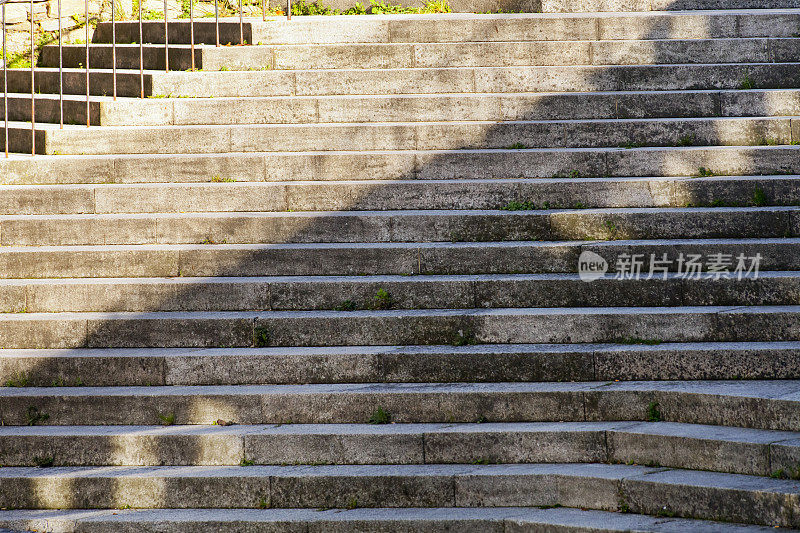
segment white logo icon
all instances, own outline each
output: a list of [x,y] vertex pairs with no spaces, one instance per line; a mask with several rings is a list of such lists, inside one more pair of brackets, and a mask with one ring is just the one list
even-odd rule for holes
[[589,282],[602,278],[608,270],[608,264],[606,260],[596,253],[589,251],[584,251],[579,255],[578,266],[578,271],[580,279],[585,282]]

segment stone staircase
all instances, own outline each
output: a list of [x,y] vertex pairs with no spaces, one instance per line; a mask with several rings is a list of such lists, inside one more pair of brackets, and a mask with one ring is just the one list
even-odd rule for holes
[[[58,128],[57,50],[45,46],[36,75],[37,154],[0,161],[0,406],[0,529],[95,532],[146,531],[482,531],[762,531],[800,527],[800,13],[794,2],[774,0],[759,6],[786,9],[558,14],[323,17],[246,21],[244,46],[198,45],[192,73],[186,21],[170,22],[170,71],[164,71],[163,23],[144,22],[145,99],[139,99],[138,24],[118,23],[119,99],[111,99],[110,26],[98,24],[91,54],[91,128],[87,128],[82,46],[65,46],[65,127]],[[9,71],[10,145],[18,153],[30,149],[30,72]],[[599,258],[609,272],[588,283],[578,258]],[[214,42],[214,24],[202,19],[194,27],[197,42]],[[238,18],[221,25],[222,42],[239,42]],[[707,274],[689,270],[692,257]]]

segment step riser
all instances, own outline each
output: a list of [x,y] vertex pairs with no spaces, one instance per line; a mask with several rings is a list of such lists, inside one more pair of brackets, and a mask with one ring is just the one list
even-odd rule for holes
[[[343,70],[333,73],[321,70],[299,71],[165,72],[149,71],[144,80],[144,95],[201,97],[360,95],[435,93],[542,92],[661,90],[724,89],[756,88],[761,89],[794,88],[800,86],[800,63],[779,63],[774,64],[722,65],[657,65],[635,66],[559,67],[487,67],[440,69],[388,70]],[[139,73],[126,72],[118,73],[118,94],[124,96],[138,96],[140,91]],[[95,95],[112,95],[112,75],[110,71],[90,73],[91,93]],[[8,81],[9,92],[30,92],[30,72],[23,69],[9,70]],[[58,94],[58,71],[38,71],[35,82],[38,92]],[[85,73],[75,70],[64,73],[64,93],[69,94],[85,94]]]
[[[294,124],[356,122],[406,122],[429,121],[599,119],[776,116],[800,115],[800,91],[795,90],[735,91],[598,94],[490,95],[461,94],[454,96],[445,95],[369,97],[297,97],[262,100],[244,99],[131,99],[114,102],[91,102],[92,124],[125,125]],[[30,95],[10,94],[9,99],[10,121],[30,121]],[[36,122],[59,123],[58,104],[51,98],[37,97],[36,102]],[[74,96],[65,102],[64,119],[66,123],[85,124],[85,102]]]
[[0,188],[0,214],[27,215],[100,213],[157,213],[302,211],[429,209],[515,209],[513,202],[529,202],[528,211],[562,208],[727,206],[794,205],[800,195],[800,178],[738,178],[655,180],[602,180],[433,182],[410,181],[375,183],[366,182],[262,184],[254,183],[191,185],[120,186],[16,187]]
[[249,351],[245,354],[146,355],[119,356],[98,354],[91,356],[41,357],[18,355],[0,358],[0,383],[17,382],[23,377],[30,386],[70,385],[83,382],[86,386],[295,384],[312,383],[364,383],[523,382],[546,381],[747,379],[800,379],[800,359],[797,350],[773,348],[754,350],[727,348],[716,350],[665,349],[661,350],[631,347],[625,350],[565,351],[554,353],[532,349],[513,353],[490,350],[484,353],[467,353],[457,350],[432,353],[411,353],[401,350],[394,353],[363,353],[358,350],[331,355]]
[[[555,18],[551,17],[499,18],[456,20],[409,17],[379,20],[366,17],[328,17],[322,22],[298,17],[288,21],[280,18],[263,23],[244,24],[246,42],[272,44],[385,43],[461,42],[508,41],[629,39],[700,39],[707,38],[794,37],[800,28],[800,16],[793,13],[750,13],[726,13],[675,15],[659,13],[625,16],[586,16]],[[143,21],[143,42],[164,44],[164,22]],[[138,22],[117,22],[117,43],[139,42]],[[169,21],[170,43],[189,44],[189,25],[187,21]],[[195,42],[215,43],[213,21],[197,19],[195,23]],[[220,23],[220,42],[239,43],[239,27],[237,22]],[[99,22],[92,42],[111,43],[111,23]]]
[[237,281],[214,283],[121,283],[0,285],[0,313],[184,311],[317,310],[332,310],[348,301],[359,309],[373,309],[377,305],[376,294],[383,288],[391,297],[391,307],[397,309],[451,309],[520,307],[685,306],[716,305],[793,305],[800,302],[800,277],[751,279],[689,280],[659,280],[659,272],[654,280],[599,280],[588,284],[580,280],[476,280],[426,281],[388,280],[374,281],[340,280],[335,282],[289,281]]
[[281,316],[279,311],[268,314],[193,315],[185,316],[158,315],[150,317],[101,316],[20,314],[9,315],[0,322],[0,339],[4,348],[200,347],[406,345],[513,343],[574,343],[613,342],[627,338],[645,339],[649,342],[783,341],[800,339],[796,312],[789,310],[755,314],[736,312],[724,313],[706,312],[702,314],[679,311],[667,314],[652,312],[623,313],[599,310],[595,313],[574,314],[561,312],[531,313],[527,311],[505,310],[497,313],[477,313],[465,311],[390,312],[367,314],[357,312],[301,313]]
[[[380,212],[335,215],[297,214],[196,214],[102,217],[74,215],[69,218],[52,218],[10,217],[0,220],[0,243],[4,246],[88,245],[101,244],[201,244],[349,242],[474,242],[528,240],[602,240],[692,238],[773,238],[800,235],[800,213],[795,209],[728,209],[721,211],[717,209],[607,212],[587,210],[567,211],[463,212],[412,212],[402,215]],[[342,227],[350,230],[343,234]]]
[[609,263],[609,271],[613,273],[619,254],[642,254],[644,270],[649,272],[651,253],[660,259],[665,253],[670,261],[666,266],[671,273],[678,270],[677,259],[680,253],[707,257],[716,253],[750,257],[762,253],[761,270],[800,270],[800,246],[797,241],[748,242],[736,243],[665,243],[600,243],[596,245],[578,243],[478,245],[441,245],[429,247],[379,245],[374,247],[297,248],[263,247],[238,249],[218,246],[168,247],[141,250],[134,248],[95,250],[62,248],[56,251],[29,249],[0,250],[0,277],[7,279],[24,278],[147,277],[211,276],[360,275],[547,273],[576,272],[580,251],[589,250],[599,254]]
[[512,150],[506,151],[333,153],[217,154],[187,156],[149,155],[120,158],[102,157],[63,157],[10,160],[0,160],[0,182],[11,184],[108,183],[209,182],[213,179],[242,181],[341,180],[343,176],[353,180],[439,179],[567,177],[576,172],[581,176],[696,176],[702,166],[717,175],[800,174],[800,149],[793,147],[726,148],[576,150]]
[[[128,505],[135,508],[258,508],[260,504],[279,508],[346,508],[356,501],[359,507],[469,507],[562,506],[614,511],[623,503],[633,512],[656,514],[667,503],[670,510],[678,516],[789,526],[796,526],[800,497],[787,486],[782,493],[724,487],[694,486],[675,481],[659,483],[658,479],[671,477],[669,472],[659,476],[653,468],[649,474],[638,471],[630,478],[545,474],[518,472],[508,469],[500,474],[467,469],[459,474],[395,474],[375,475],[343,474],[335,477],[287,472],[283,474],[274,469],[267,470],[271,475],[236,475],[232,473],[220,477],[147,474],[135,478],[95,475],[91,477],[50,475],[35,482],[14,476],[3,480],[6,490],[0,505],[12,508],[118,508]],[[40,484],[49,490],[32,490]]]
[[[117,95],[123,97],[139,97],[141,90],[141,80],[138,72],[117,72]],[[110,70],[101,72],[95,71],[90,71],[90,95],[95,96],[113,96],[113,75]],[[63,94],[86,96],[86,75],[84,70],[72,70],[63,72]],[[52,94],[59,94],[59,71],[46,71],[36,70],[34,80],[35,93]],[[8,93],[25,93],[30,94],[31,84],[29,69],[9,69],[8,74]],[[144,73],[143,77],[145,97],[152,94],[152,73]]]
[[153,76],[152,95],[221,96],[275,96],[291,94],[305,96],[335,94],[387,94],[440,93],[533,92],[542,91],[565,92],[600,90],[642,90],[733,89],[742,88],[745,79],[750,78],[753,88],[791,88],[800,86],[800,66],[796,63],[779,64],[655,66],[597,67],[490,67],[396,71],[388,70],[339,71],[333,74],[327,71],[206,72],[202,73],[172,72]]
[[590,389],[579,391],[518,392],[459,390],[437,390],[433,386],[412,392],[371,392],[369,387],[347,392],[295,392],[277,389],[274,395],[242,392],[209,394],[197,393],[143,394],[155,388],[144,388],[139,395],[81,394],[82,389],[63,388],[60,393],[41,389],[17,396],[5,395],[2,415],[5,426],[23,426],[30,424],[31,415],[48,417],[35,423],[57,426],[86,425],[162,425],[162,417],[174,418],[174,424],[210,424],[219,419],[244,424],[293,424],[366,423],[378,406],[391,414],[393,423],[472,423],[479,420],[494,422],[526,422],[647,421],[649,407],[655,402],[663,420],[671,422],[734,426],[763,429],[796,431],[800,419],[796,401],[667,391]]
[[[58,99],[36,97],[35,102],[35,116],[37,123],[59,123],[61,115]],[[9,112],[8,117],[9,121],[25,121],[30,122],[31,114],[31,102],[30,95],[23,96],[16,94],[9,94]],[[63,118],[64,124],[71,124],[86,125],[86,102],[73,99],[65,99],[63,103]],[[99,102],[94,101],[90,103],[89,111],[92,125],[101,125],[101,115],[104,105]],[[26,131],[17,131],[16,135],[26,138]],[[4,102],[0,99],[0,113],[4,113]]]
[[[174,127],[157,130],[140,128],[111,130],[100,128],[89,129],[37,130],[37,152],[51,154],[169,154],[251,152],[382,150],[423,150],[502,149],[519,145],[532,148],[589,148],[614,147],[631,143],[638,146],[679,146],[685,137],[698,146],[750,146],[768,143],[788,145],[795,141],[800,142],[800,120],[774,118],[748,119],[706,119],[628,122],[624,121],[600,122],[537,122],[477,124],[361,125],[256,126]],[[30,151],[28,129],[10,129],[10,150],[18,152]]]
[[[161,21],[149,20],[142,20],[142,36],[140,40],[138,20],[130,22],[118,20],[115,24],[116,43],[164,43],[165,31],[163,17]],[[194,20],[194,44],[206,43],[212,45],[216,44],[216,27],[214,18],[196,18]],[[169,42],[176,44],[189,44],[191,40],[190,25],[188,20],[175,20],[169,19],[168,24]],[[230,19],[220,21],[219,26],[220,43],[224,45],[230,43],[238,45],[241,37],[238,17],[235,22]],[[111,43],[112,37],[112,24],[108,22],[98,22],[92,37],[92,43]],[[253,43],[252,32],[253,24],[248,22],[242,25],[244,40],[248,43]]]
[[[195,68],[209,70],[370,68],[412,68],[538,65],[631,65],[659,63],[740,63],[744,57],[749,62],[797,62],[800,58],[797,39],[759,39],[749,40],[652,41],[600,42],[583,41],[563,42],[467,43],[356,45],[342,45],[325,47],[305,46],[289,47],[195,48]],[[164,70],[166,52],[163,47],[149,45],[141,52],[144,69]],[[117,49],[117,68],[138,70],[140,63],[139,47],[124,46]],[[68,45],[63,51],[63,67],[80,68],[86,64],[85,46]],[[170,70],[187,70],[191,68],[191,50],[184,47],[169,49]],[[111,47],[90,47],[89,64],[94,68],[111,68],[113,64]],[[37,64],[44,67],[59,67],[58,46],[46,46]]]
[[104,436],[72,434],[39,436],[11,435],[0,437],[3,452],[0,458],[5,466],[35,466],[34,458],[53,458],[53,466],[190,466],[194,465],[237,466],[243,460],[253,461],[255,465],[384,464],[471,464],[479,460],[491,464],[540,463],[616,463],[657,464],[662,467],[698,469],[761,476],[766,476],[776,470],[793,466],[791,459],[799,456],[796,447],[755,443],[631,432],[623,430],[568,430],[543,432],[508,429],[476,432],[465,429],[457,432],[421,430],[397,434],[354,431],[342,434],[283,434],[243,435],[239,434],[163,435],[152,432],[142,435],[128,434]]

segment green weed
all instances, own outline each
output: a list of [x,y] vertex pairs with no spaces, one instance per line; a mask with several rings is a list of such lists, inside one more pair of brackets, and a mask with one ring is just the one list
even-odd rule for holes
[[529,210],[533,210],[537,209],[536,205],[532,202],[526,201],[518,202],[520,201],[511,201],[500,209],[502,210],[512,211]]
[[27,411],[26,418],[26,425],[33,426],[46,421],[49,419],[49,415],[45,413],[41,413],[37,407],[33,406],[29,406]]
[[765,192],[759,186],[754,189],[753,195],[752,202],[754,206],[761,207],[767,205],[767,198]]
[[34,465],[41,468],[52,467],[54,464],[54,456],[34,456],[33,461]]
[[23,372],[19,372],[14,374],[11,378],[7,380],[4,384],[5,387],[24,387],[28,386],[29,382],[29,376]]
[[376,410],[371,415],[368,422],[371,424],[375,424],[377,425],[390,423],[391,419],[391,415],[380,406],[378,406]]
[[383,310],[390,309],[393,305],[393,300],[390,294],[384,289],[379,288],[376,295],[373,299],[373,308],[379,310]]
[[260,326],[255,326],[253,334],[253,343],[254,347],[265,347],[269,346],[270,342],[270,335],[269,331],[266,327]]
[[658,408],[660,403],[652,401],[648,404],[647,411],[647,420],[650,422],[657,422],[662,421],[662,414]]

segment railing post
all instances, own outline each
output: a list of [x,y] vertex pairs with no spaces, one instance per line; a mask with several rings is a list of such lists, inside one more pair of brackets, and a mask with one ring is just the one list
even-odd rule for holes
[[242,0],[239,0],[240,30],[240,45],[244,45],[243,30],[243,7]]
[[35,58],[34,51],[35,47],[34,38],[34,2],[31,0],[30,3],[30,54],[31,94],[31,156],[35,155],[35,73],[34,69],[35,65]]
[[9,158],[8,119],[9,114],[8,109],[8,95],[7,72],[7,64],[6,35],[6,4],[2,3],[2,41],[3,63],[4,93],[4,129],[5,157]]
[[[261,4],[262,10],[262,21],[266,21],[266,0],[262,0]],[[252,40],[252,35],[251,38]]]
[[216,46],[218,47],[220,46],[219,25],[219,19],[218,0],[215,0],[214,5],[215,3],[215,18],[216,40]]
[[291,20],[291,4],[292,4],[291,0],[287,0],[287,20]]
[[62,16],[62,4],[61,0],[58,0],[58,16],[59,20],[58,27],[59,62],[59,112],[60,120],[59,118],[60,129],[63,129],[63,49],[62,26],[61,18]]
[[195,50],[194,31],[193,10],[193,6],[194,0],[190,0],[190,36],[191,58],[191,67],[192,71],[195,71]]
[[139,55],[140,77],[140,98],[144,99],[144,89],[143,66],[143,39],[142,16],[142,0],[138,0],[139,38]]
[[115,8],[116,0],[111,0],[112,8],[111,6],[112,12],[112,73],[113,95],[113,99],[116,100],[117,98],[117,83],[116,60],[116,43],[115,20]]
[[169,72],[169,62],[168,41],[168,33],[167,8],[168,8],[167,4],[167,0],[164,0],[164,13],[165,31],[164,36],[165,34],[165,71]]
[[85,47],[86,71],[86,123],[87,127],[90,127],[90,78],[89,63],[90,59],[89,52],[89,15],[88,0],[85,0],[85,38],[86,42]]

